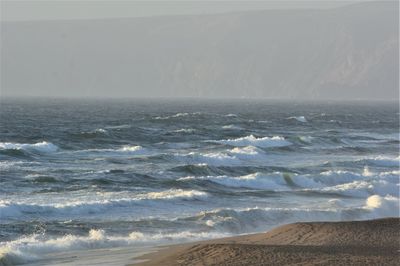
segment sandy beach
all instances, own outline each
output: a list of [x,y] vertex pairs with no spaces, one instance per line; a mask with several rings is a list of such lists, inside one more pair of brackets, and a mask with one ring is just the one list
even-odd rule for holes
[[154,253],[146,254],[138,259],[148,260],[137,265],[143,266],[158,265],[290,265],[398,265],[400,258],[400,218],[387,218],[383,219],[364,221],[336,222],[319,222],[297,223],[285,225],[264,233],[212,240],[165,247]]

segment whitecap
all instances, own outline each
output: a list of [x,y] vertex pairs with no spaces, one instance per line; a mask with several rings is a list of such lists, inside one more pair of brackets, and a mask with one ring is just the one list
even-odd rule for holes
[[204,164],[220,166],[223,165],[231,166],[229,165],[237,165],[241,163],[240,159],[234,155],[230,155],[226,153],[222,152],[209,152],[207,153],[191,152],[187,154],[178,154],[174,155],[175,158],[187,164],[196,164],[200,163]]
[[229,124],[231,125],[226,125],[222,126],[222,129],[227,130],[239,130],[244,129],[240,127],[235,125]]
[[59,150],[59,147],[49,142],[44,141],[32,144],[10,143],[12,142],[0,142],[0,149],[7,150],[17,150],[34,151],[44,153],[50,153],[55,152]]
[[275,191],[276,190],[287,190],[286,184],[281,175],[280,174],[270,175],[264,175],[260,173],[249,174],[249,175],[235,177],[223,176],[213,176],[195,177],[191,176],[178,179],[179,181],[198,180],[208,180],[221,185],[231,187],[238,187],[256,189],[263,189]]
[[396,157],[378,156],[377,157],[362,159],[358,161],[365,161],[367,164],[372,165],[370,164],[374,165],[386,167],[399,167],[400,165],[400,156]]
[[373,195],[369,197],[366,200],[364,208],[370,212],[369,214],[369,218],[395,217],[399,217],[399,212],[400,208],[399,203],[400,202],[398,197],[396,197],[388,195],[386,196]]
[[127,124],[123,124],[123,125],[107,126],[106,125],[105,129],[124,129],[131,128],[131,125]]
[[112,155],[116,156],[121,155],[128,155],[132,156],[135,155],[137,156],[146,155],[150,154],[148,150],[139,145],[126,145],[124,146],[120,146],[119,148],[111,149],[92,149],[78,150],[70,152],[65,152],[68,153],[72,153],[82,155],[80,154],[87,156],[88,152],[89,154],[92,153],[97,155],[95,156],[104,155],[102,156]]
[[292,143],[288,141],[283,137],[279,136],[267,137],[258,138],[253,135],[248,135],[250,136],[247,136],[235,139],[231,139],[215,141],[215,142],[235,146],[255,146],[265,148],[278,147],[282,147],[291,145]]
[[36,216],[38,215],[42,216],[51,215],[52,217],[61,216],[72,216],[76,215],[80,216],[90,214],[111,212],[116,208],[123,208],[141,205],[156,205],[164,202],[184,200],[200,200],[205,198],[209,195],[205,192],[194,190],[171,189],[168,190],[134,194],[129,192],[119,192],[91,193],[83,195],[52,195],[52,202],[50,203],[44,198],[15,199],[13,200],[0,200],[0,214],[3,219],[15,219],[24,218],[27,214]]
[[134,231],[126,235],[113,235],[107,234],[103,229],[91,229],[86,236],[74,235],[69,234],[61,237],[51,237],[44,235],[32,234],[34,235],[24,236],[15,240],[7,242],[2,242],[0,248],[0,261],[1,265],[10,265],[33,262],[50,253],[92,249],[120,247],[136,245],[151,244],[172,243],[213,238],[217,238],[227,236],[227,234],[211,232],[193,232],[189,231],[175,232],[164,232],[151,234]]
[[191,128],[183,128],[175,130],[172,132],[179,133],[192,133],[196,131],[195,129]]
[[305,123],[308,122],[306,118],[303,116],[292,116],[294,117],[289,117],[286,119],[293,119],[299,122]]

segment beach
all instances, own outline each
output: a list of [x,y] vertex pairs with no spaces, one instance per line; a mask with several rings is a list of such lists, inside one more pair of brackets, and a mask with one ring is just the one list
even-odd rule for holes
[[135,265],[141,266],[160,265],[166,266],[171,265],[398,265],[400,257],[400,218],[386,218],[366,221],[332,222],[318,222],[296,223],[281,226],[264,233],[239,236],[165,247],[154,253],[147,254],[139,258],[147,261]]

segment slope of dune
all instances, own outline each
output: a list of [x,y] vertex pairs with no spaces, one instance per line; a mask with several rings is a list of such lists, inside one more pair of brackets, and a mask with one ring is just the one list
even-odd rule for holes
[[144,255],[143,259],[147,259],[140,265],[278,265],[398,265],[400,257],[399,251],[400,245],[400,219],[396,218],[383,219],[367,221],[337,222],[323,222],[297,223],[282,226],[265,233],[206,241],[190,244],[167,247],[155,254]]

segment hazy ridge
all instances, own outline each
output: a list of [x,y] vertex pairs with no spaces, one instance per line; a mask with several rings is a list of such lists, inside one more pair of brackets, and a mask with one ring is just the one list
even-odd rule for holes
[[215,15],[173,16],[146,18],[70,21],[1,22],[1,95],[126,97],[182,96],[197,97],[255,97],[299,99],[398,99],[399,47],[398,18],[398,2],[383,2],[358,4],[330,10],[272,10],[241,12]]

